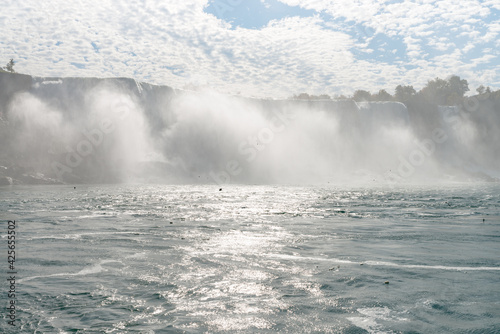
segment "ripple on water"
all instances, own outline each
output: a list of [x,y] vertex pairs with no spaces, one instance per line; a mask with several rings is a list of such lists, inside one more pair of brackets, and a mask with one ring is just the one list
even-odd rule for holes
[[[417,327],[427,332],[478,332],[498,329],[498,274],[498,208],[500,191],[483,190],[485,194],[464,195],[465,189],[349,189],[273,186],[228,186],[221,193],[208,186],[91,186],[64,202],[65,194],[52,194],[50,198],[24,192],[26,203],[14,196],[0,203],[2,207],[15,205],[28,215],[21,217],[23,273],[19,280],[21,307],[20,320],[27,332],[108,332],[112,333],[157,332],[271,332],[372,333],[409,332]],[[451,206],[442,204],[440,199],[450,202]],[[481,200],[480,206],[471,202]]]

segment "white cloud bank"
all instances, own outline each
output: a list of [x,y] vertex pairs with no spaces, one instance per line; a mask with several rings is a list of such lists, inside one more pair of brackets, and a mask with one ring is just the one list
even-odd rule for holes
[[[161,2],[149,0],[140,1],[94,0],[82,2],[55,1],[49,2],[29,0],[25,1],[6,1],[0,14],[0,53],[6,63],[11,57],[18,61],[15,68],[19,72],[42,76],[66,76],[131,77],[138,80],[181,88],[188,84],[205,84],[222,92],[256,96],[286,97],[298,92],[321,93],[350,93],[357,88],[375,91],[383,88],[391,90],[398,84],[411,84],[420,89],[428,79],[456,74],[468,79],[472,90],[480,83],[500,88],[499,51],[500,17],[498,1],[465,0],[460,2],[449,0],[392,1],[360,0],[356,1],[310,0],[280,0],[285,4],[315,10],[318,14],[307,17],[290,17],[273,21],[259,30],[236,27],[204,11],[208,5],[208,0],[165,1]],[[227,1],[230,5],[245,6],[245,1]]]

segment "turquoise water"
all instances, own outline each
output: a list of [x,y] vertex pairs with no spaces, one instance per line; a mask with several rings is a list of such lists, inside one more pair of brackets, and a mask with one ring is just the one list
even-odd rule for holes
[[[209,186],[119,185],[59,186],[20,186],[0,188],[0,206],[2,214],[1,248],[4,253],[2,281],[7,277],[7,220],[16,220],[17,317],[15,328],[9,325],[5,310],[0,319],[0,332],[11,333],[372,333],[500,333],[500,186],[493,184],[459,184],[433,187],[425,186],[383,188],[260,186]],[[5,284],[1,303],[7,305]]]

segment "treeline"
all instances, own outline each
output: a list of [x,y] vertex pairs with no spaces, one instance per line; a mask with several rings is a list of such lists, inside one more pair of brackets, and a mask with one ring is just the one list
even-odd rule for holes
[[[395,88],[393,96],[384,89],[380,90],[376,93],[372,94],[371,92],[364,90],[356,90],[352,96],[339,95],[332,98],[328,94],[316,95],[311,95],[304,93],[292,96],[291,99],[312,100],[322,100],[326,99],[341,100],[353,100],[357,102],[370,101],[395,101],[405,103],[411,103],[417,101],[424,101],[431,104],[438,105],[459,105],[464,102],[465,94],[470,90],[467,80],[463,79],[456,75],[452,75],[447,79],[436,78],[428,81],[427,85],[418,92],[410,85],[405,86],[399,85]],[[488,94],[488,97],[495,99],[500,99],[500,90],[492,91],[490,87],[485,87],[482,85],[475,90],[480,95]]]
[[15,63],[13,59],[10,59],[10,60],[5,67],[0,67],[0,71],[4,72],[15,73],[14,67]]
[[[303,100],[352,100],[357,102],[372,101],[376,102],[391,101],[401,102],[407,104],[421,103],[423,102],[435,105],[446,105],[450,106],[463,104],[465,100],[465,93],[470,91],[468,82],[455,74],[446,79],[442,79],[437,77],[433,80],[429,80],[426,86],[417,92],[412,85],[405,86],[399,85],[395,88],[393,96],[383,88],[376,93],[372,93],[365,90],[356,90],[352,96],[339,95],[332,97],[326,94],[316,95],[311,95],[307,93],[302,93],[290,97],[290,99]],[[490,87],[485,87],[482,85],[475,89],[478,94],[494,100],[500,100],[500,90],[493,91]],[[14,69],[15,62],[12,58],[5,66],[0,68],[0,72],[16,73]]]

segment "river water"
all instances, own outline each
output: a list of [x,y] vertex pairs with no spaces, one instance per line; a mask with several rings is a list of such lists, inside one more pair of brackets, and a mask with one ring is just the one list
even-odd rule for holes
[[[104,185],[0,187],[0,204],[3,226],[1,237],[5,257],[2,273],[7,279],[7,220],[16,220],[16,326],[8,325],[7,310],[2,312],[0,332],[11,333],[367,333],[500,333],[500,186],[496,184],[450,184],[436,186],[405,186],[383,187],[248,185],[178,185]],[[7,306],[6,291],[2,291],[2,303]]]

